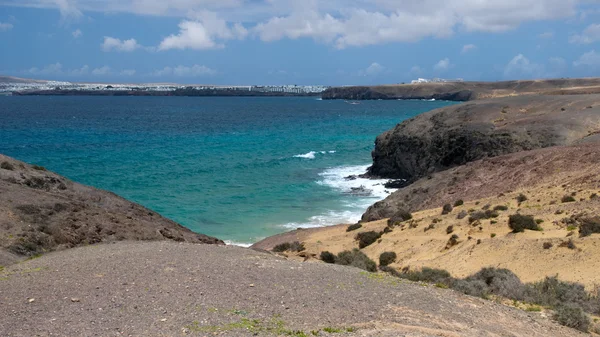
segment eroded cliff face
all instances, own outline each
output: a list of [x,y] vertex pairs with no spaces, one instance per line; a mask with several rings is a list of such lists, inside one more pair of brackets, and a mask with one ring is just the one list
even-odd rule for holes
[[221,240],[194,232],[152,211],[109,192],[78,184],[38,166],[32,166],[0,154],[0,265],[6,265],[28,256],[59,249],[104,242],[131,240],[170,240],[180,242],[215,244],[224,244]]
[[428,175],[477,160],[517,152],[562,145],[571,145],[595,139],[600,131],[600,95],[564,95],[562,96],[522,96],[471,102],[439,109],[420,115],[401,124],[377,137],[374,151],[372,152],[373,164],[369,171],[370,176],[383,178],[404,179],[415,181]]

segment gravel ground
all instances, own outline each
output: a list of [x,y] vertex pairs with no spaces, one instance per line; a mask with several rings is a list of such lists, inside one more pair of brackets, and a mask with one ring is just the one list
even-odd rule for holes
[[[304,336],[298,330],[310,335],[313,330],[319,336],[579,336],[577,332],[560,326],[536,313],[528,313],[476,298],[467,297],[452,291],[408,282],[343,266],[289,261],[276,256],[244,248],[167,242],[122,242],[82,247],[48,254],[42,257],[7,267],[0,273],[0,336],[204,336]],[[330,333],[323,330],[342,332]]]

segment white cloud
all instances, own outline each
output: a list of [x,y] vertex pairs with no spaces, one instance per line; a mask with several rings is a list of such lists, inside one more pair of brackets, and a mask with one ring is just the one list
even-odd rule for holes
[[477,49],[477,46],[473,44],[466,44],[468,45],[464,45],[462,49],[462,53],[464,54]]
[[217,74],[216,70],[210,68],[203,65],[194,65],[190,67],[180,65],[175,67],[166,67],[162,69],[154,71],[153,75],[159,77],[171,76],[182,77],[194,77],[209,76]]
[[40,75],[54,75],[63,73],[63,67],[61,63],[54,63],[56,64],[52,64],[48,65],[41,69],[39,69],[36,67],[31,68],[27,71],[31,74]]
[[102,50],[106,52],[114,51],[125,52],[131,52],[143,46],[139,45],[135,39],[123,40],[111,37],[106,37],[105,35],[103,44],[101,46]]
[[80,29],[76,29],[76,30],[72,32],[72,36],[76,39],[81,37],[83,34],[81,30]]
[[504,76],[508,78],[514,79],[518,79],[526,77],[531,78],[540,77],[544,72],[544,68],[542,65],[532,62],[526,57],[522,54],[518,54],[505,66],[504,71]]
[[11,30],[14,26],[10,23],[6,23],[0,22],[0,32],[3,32]]
[[106,75],[110,74],[111,70],[111,68],[110,67],[105,65],[105,66],[98,68],[94,69],[92,72],[93,75],[100,76]]
[[360,71],[359,74],[361,76],[374,76],[379,74],[385,70],[385,67],[376,62],[375,62],[365,69]]
[[132,69],[124,69],[126,70],[122,70],[120,73],[121,76],[132,76],[136,74],[136,70]]
[[580,56],[578,60],[576,60],[573,64],[577,67],[583,66],[587,67],[594,68],[600,67],[600,53],[596,53],[596,52],[597,51],[594,50],[587,52]]
[[434,70],[442,72],[443,71],[445,71],[452,67],[452,65],[450,62],[449,58],[444,58],[434,65]]
[[580,34],[574,35],[570,37],[569,42],[577,44],[590,44],[600,40],[600,24],[591,24]]
[[238,23],[230,25],[224,20],[219,18],[216,13],[205,11],[201,11],[192,16],[196,19],[192,21],[188,20],[182,21],[179,25],[180,32],[177,35],[173,34],[163,40],[157,49],[162,51],[172,49],[193,49],[198,50],[223,48],[224,46],[219,40],[243,39],[249,34],[245,27]]
[[[239,0],[22,0],[5,0],[2,2],[17,6],[30,6],[60,9],[63,16],[80,16],[82,11],[125,12],[144,15],[171,16],[185,18],[180,25],[180,32],[170,36],[161,43],[161,49],[208,49],[222,47],[225,40],[244,37],[250,31],[264,41],[287,39],[309,38],[341,48],[356,47],[395,42],[415,42],[427,37],[444,38],[452,35],[459,30],[474,32],[501,32],[513,29],[524,23],[576,17],[582,4],[587,4],[590,0],[392,0],[265,0],[261,1]],[[234,22],[255,22],[254,27],[245,27]]]
[[76,69],[70,71],[70,74],[74,76],[78,76],[87,75],[89,72],[89,67],[88,65],[84,65],[82,68]]
[[539,34],[538,37],[544,39],[550,39],[554,37],[554,33],[552,32],[546,32]]

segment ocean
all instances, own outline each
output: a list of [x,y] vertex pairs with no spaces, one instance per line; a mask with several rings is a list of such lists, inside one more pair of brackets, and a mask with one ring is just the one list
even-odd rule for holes
[[[304,228],[356,222],[368,206],[386,196],[391,191],[384,188],[381,181],[361,179],[347,180],[347,176],[364,173],[370,164],[375,137],[400,122],[426,111],[452,104],[439,101],[364,101],[354,106],[342,101],[324,101],[316,98],[234,97],[10,97],[0,97],[0,152],[26,162],[40,165],[78,182],[111,191],[151,209],[195,231],[215,236],[234,244],[246,245],[271,235],[300,227]],[[352,188],[366,188],[367,193],[352,193]]]

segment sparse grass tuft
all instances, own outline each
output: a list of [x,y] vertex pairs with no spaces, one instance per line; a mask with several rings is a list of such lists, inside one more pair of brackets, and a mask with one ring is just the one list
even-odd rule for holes
[[543,244],[543,248],[546,250],[551,249],[553,246],[554,245],[550,242],[544,242]]
[[577,306],[571,305],[561,305],[556,309],[554,317],[555,320],[562,325],[572,328],[576,329],[583,332],[588,332],[591,323],[589,318],[582,308]]
[[457,219],[461,220],[465,218],[468,214],[467,211],[463,210],[461,210],[457,216]]
[[333,264],[335,263],[335,255],[328,251],[323,251],[322,253],[321,251],[320,257],[323,262]]
[[464,201],[461,199],[457,200],[454,204],[454,207],[458,207],[464,205]]
[[562,197],[561,200],[562,203],[566,203],[575,202],[576,200],[573,196],[567,195],[566,195]]
[[452,205],[448,204],[445,204],[443,207],[442,211],[442,215],[445,215],[451,213],[453,209]]
[[498,205],[493,208],[494,211],[505,211],[509,209],[509,207],[504,205]]
[[516,198],[517,202],[520,204],[528,200],[527,196],[526,196],[523,194],[519,194]]
[[412,218],[412,214],[409,212],[404,210],[400,210],[394,214],[388,221],[388,226],[395,226],[405,221],[413,219]]
[[580,223],[579,231],[580,237],[586,237],[596,233],[600,233],[600,217],[596,216],[597,217],[589,218],[585,218],[581,220],[581,225]]
[[288,242],[277,245],[273,248],[273,252],[284,252],[288,251],[293,252],[301,252],[305,250],[305,248],[304,244],[297,241],[293,242]]
[[32,169],[40,171],[46,171],[46,168],[42,166],[37,165],[33,165],[32,168]]
[[335,260],[335,263],[341,265],[347,265],[352,266],[371,272],[376,272],[377,268],[376,263],[369,258],[369,257],[359,250],[355,248],[351,251],[344,251],[338,254]]

